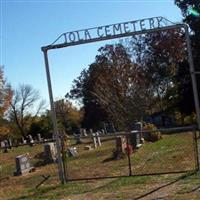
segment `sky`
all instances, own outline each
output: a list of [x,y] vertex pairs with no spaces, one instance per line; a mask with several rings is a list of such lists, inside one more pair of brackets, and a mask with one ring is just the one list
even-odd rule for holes
[[[174,22],[182,22],[182,17],[179,8],[175,5],[173,0],[139,0],[119,1],[115,0],[99,1],[97,0],[89,1],[73,0],[75,1],[45,0],[0,0],[1,9],[0,10],[0,65],[3,65],[6,78],[15,90],[21,84],[30,84],[36,89],[40,91],[41,97],[48,102],[48,92],[45,69],[43,54],[40,47],[51,44],[60,34],[67,32],[110,24],[158,16],[162,16]],[[54,99],[63,98],[70,89],[73,81],[80,73],[81,71],[94,61],[97,54],[97,49],[109,42],[102,42],[87,44],[59,49],[49,51],[49,58],[50,70],[54,95]]]

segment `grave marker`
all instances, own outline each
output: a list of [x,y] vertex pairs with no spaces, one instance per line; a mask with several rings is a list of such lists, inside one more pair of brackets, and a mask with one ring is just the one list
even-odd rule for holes
[[78,155],[77,148],[75,147],[72,147],[68,148],[68,153],[69,157],[74,157]]
[[100,145],[101,147],[101,139],[98,132],[96,134],[96,139],[99,147]]
[[44,143],[44,148],[45,162],[48,163],[53,163],[57,161],[57,153],[56,149],[55,144],[54,142],[50,142],[45,144]]
[[41,142],[42,140],[40,132],[39,134],[38,132],[37,137],[38,141]]
[[97,141],[96,134],[94,133],[92,133],[92,137],[94,148],[97,148]]
[[14,174],[15,176],[22,175],[26,174],[34,170],[34,167],[31,167],[29,160],[26,154],[22,155],[20,155],[15,158],[16,166],[16,172],[14,172]]

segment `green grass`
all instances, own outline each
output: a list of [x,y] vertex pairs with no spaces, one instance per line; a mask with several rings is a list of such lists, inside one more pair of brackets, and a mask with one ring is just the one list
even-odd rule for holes
[[[145,193],[143,192],[150,190],[153,186],[162,185],[173,181],[181,175],[146,176],[97,180],[70,182],[65,185],[60,185],[57,174],[57,165],[53,164],[36,167],[36,171],[25,176],[13,177],[13,173],[15,169],[15,157],[20,154],[29,153],[31,163],[36,166],[41,160],[38,156],[43,150],[43,145],[37,145],[33,147],[25,146],[11,149],[8,153],[0,153],[1,159],[0,179],[7,176],[10,178],[1,181],[0,199],[8,199],[12,200],[27,199],[98,199],[99,195],[104,199],[132,199],[133,194],[137,196]],[[194,151],[192,134],[184,133],[183,134],[165,135],[163,139],[154,143],[146,143],[139,149],[131,155],[132,173],[135,174],[163,172],[169,171],[194,169]],[[84,144],[76,145],[79,155],[76,157],[67,158],[67,168],[71,178],[78,178],[123,175],[129,175],[128,162],[127,158],[116,160],[108,159],[112,157],[112,152],[115,147],[115,140],[103,141],[102,146],[91,151],[84,151]],[[200,184],[200,173],[179,179],[180,187],[173,199],[184,199],[185,193]],[[43,180],[42,175],[51,175],[50,179],[37,189],[34,187]],[[70,145],[75,145],[71,140]],[[90,144],[88,140],[86,144]]]

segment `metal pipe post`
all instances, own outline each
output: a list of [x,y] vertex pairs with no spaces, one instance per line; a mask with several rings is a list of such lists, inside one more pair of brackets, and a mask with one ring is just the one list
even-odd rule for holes
[[43,54],[44,52],[44,57],[46,72],[47,81],[49,94],[49,97],[51,109],[51,114],[53,125],[53,129],[55,136],[56,141],[56,145],[58,161],[58,172],[61,183],[64,184],[65,180],[64,182],[64,172],[62,163],[61,152],[60,142],[59,138],[57,125],[56,118],[55,106],[54,105],[53,95],[51,81],[49,67],[48,57],[47,50],[43,50],[42,48]]
[[129,138],[127,135],[126,139],[127,147],[127,154],[128,162],[129,172],[129,176],[132,176],[132,169],[130,156],[129,147]]
[[193,60],[191,45],[190,40],[188,26],[186,23],[184,27],[185,31],[185,34],[187,46],[188,56],[188,60],[190,68],[190,72],[192,81],[193,92],[194,98],[195,106],[197,117],[198,130],[200,131],[200,107],[198,93],[196,78],[195,70]]

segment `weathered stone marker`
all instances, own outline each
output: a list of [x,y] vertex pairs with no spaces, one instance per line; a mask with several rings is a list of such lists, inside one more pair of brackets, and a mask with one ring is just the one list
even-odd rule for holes
[[33,146],[34,145],[34,141],[32,137],[32,135],[28,135],[28,138],[30,146]]
[[125,153],[126,145],[126,138],[122,136],[117,136],[116,139],[116,149],[117,153],[121,154],[122,152],[124,154]]
[[142,122],[137,122],[133,124],[133,130],[137,130],[139,132],[140,142],[141,144],[142,134]]
[[71,147],[67,149],[68,151],[69,158],[70,157],[74,157],[78,155],[77,148],[75,147]]
[[76,141],[76,144],[82,144],[83,142],[81,138],[81,135],[78,134],[74,134],[74,137]]
[[92,133],[92,137],[94,148],[97,148],[97,143],[96,134],[94,133]]
[[38,133],[37,136],[38,141],[41,142],[42,140],[42,138],[40,133]]
[[26,154],[22,155],[20,155],[15,158],[16,166],[16,172],[14,172],[14,174],[15,176],[22,175],[26,174],[34,170],[34,167],[31,167],[29,160]]
[[131,131],[130,142],[131,146],[132,144],[133,149],[138,148],[142,145],[141,142],[141,137],[139,136],[141,136],[140,132],[136,131]]
[[44,150],[45,162],[48,163],[53,163],[57,161],[57,153],[56,149],[55,144],[54,142],[48,142],[50,143],[45,143],[44,146]]
[[23,138],[25,137],[22,137],[21,140],[22,144],[26,144],[27,142],[28,141]]
[[9,145],[8,140],[4,140],[4,149],[3,153],[8,153],[8,151]]
[[87,136],[87,133],[86,129],[83,129],[82,132],[83,132],[83,136]]
[[101,146],[101,139],[98,132],[96,134],[96,138],[98,146]]
[[135,124],[134,122],[133,129],[135,130],[131,131],[130,142],[133,148],[139,148],[142,144],[142,123],[140,122],[136,122]]

